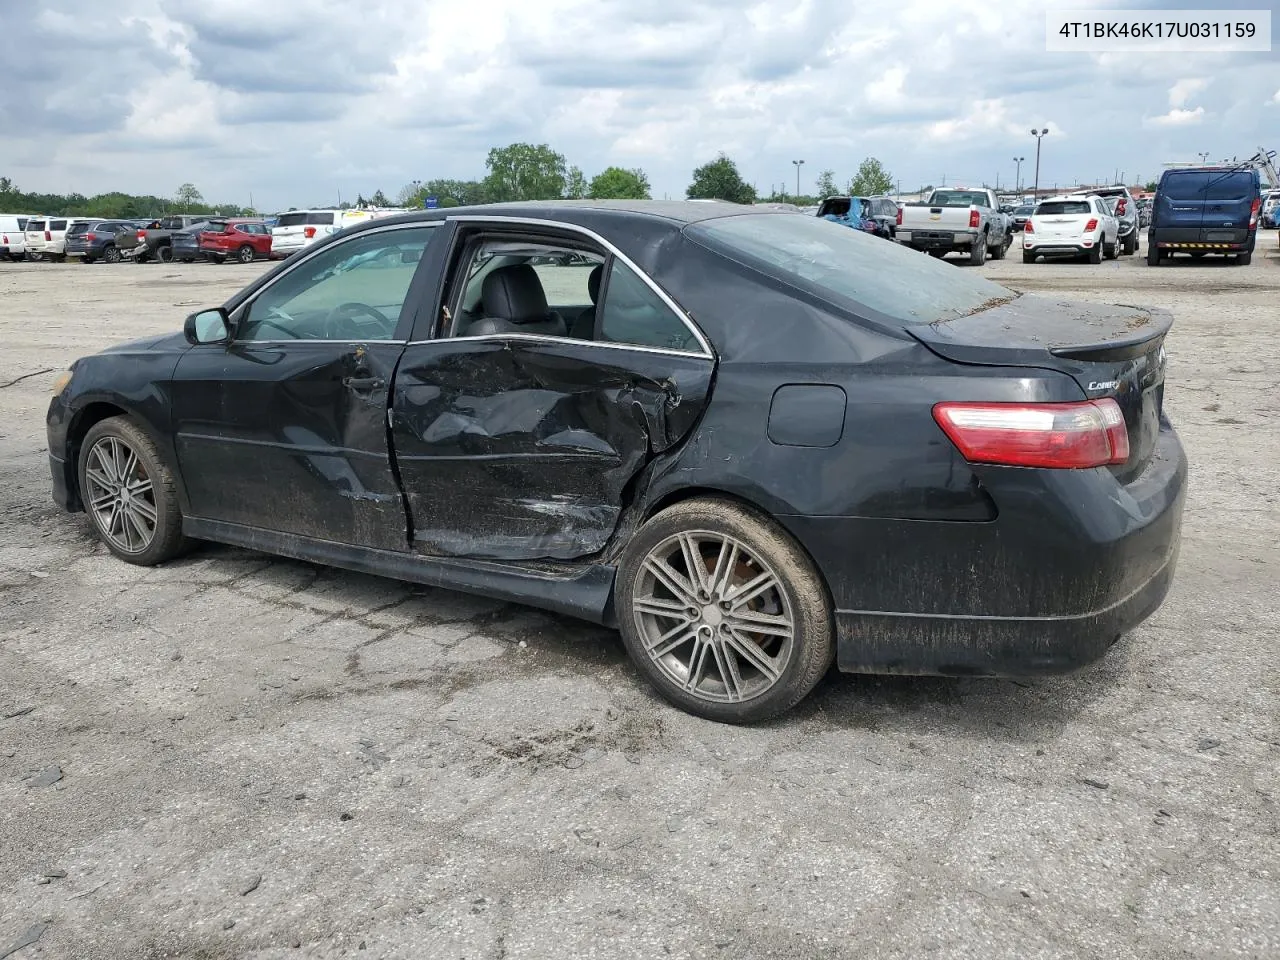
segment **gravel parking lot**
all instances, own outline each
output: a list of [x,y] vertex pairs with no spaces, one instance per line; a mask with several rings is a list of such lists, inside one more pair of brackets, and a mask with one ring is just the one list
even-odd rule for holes
[[1159,305],[1174,310],[1166,401],[1193,464],[1178,577],[1164,608],[1083,674],[1035,682],[830,676],[795,713],[769,726],[742,730],[701,722],[659,703],[629,666],[616,634],[528,609],[212,546],[165,568],[137,569],[110,558],[81,518],[59,513],[50,501],[44,422],[49,383],[74,357],[120,341],[175,329],[193,308],[218,303],[266,266],[0,264],[0,919],[0,957],[31,958],[274,957],[464,958],[573,957],[1147,958],[1280,956],[1280,260],[1273,231],[1249,267],[1184,260],[1153,270],[1141,259],[1024,265],[1017,254],[977,269],[1018,289],[1055,296]]

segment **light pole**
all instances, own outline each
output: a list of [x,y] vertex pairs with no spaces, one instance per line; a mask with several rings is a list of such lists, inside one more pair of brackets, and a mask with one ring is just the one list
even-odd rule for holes
[[411,182],[414,188],[414,196],[416,203],[420,206],[425,206],[425,201],[421,194],[421,180],[416,179]]
[[1020,195],[1021,193],[1020,165],[1025,159],[1025,157],[1014,157],[1013,159],[1016,165],[1015,188],[1015,192]]
[[803,160],[794,160],[792,161],[796,168],[796,178],[797,188],[796,197],[800,197],[800,178],[801,168],[805,161]]
[[1041,146],[1040,142],[1043,137],[1049,133],[1047,126],[1042,129],[1037,129],[1033,128],[1030,132],[1036,138],[1037,142],[1035,166],[1035,177],[1034,198],[1038,201],[1038,184]]
[[1201,159],[1203,164],[1207,164],[1209,153],[1207,152],[1201,152],[1197,154]]

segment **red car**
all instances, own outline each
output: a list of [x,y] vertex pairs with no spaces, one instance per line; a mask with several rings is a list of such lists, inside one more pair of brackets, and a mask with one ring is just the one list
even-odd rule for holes
[[221,263],[232,257],[242,263],[249,263],[258,258],[270,257],[272,239],[270,230],[262,220],[233,219],[226,221],[221,230],[201,232],[198,239],[198,247],[202,255],[211,261]]

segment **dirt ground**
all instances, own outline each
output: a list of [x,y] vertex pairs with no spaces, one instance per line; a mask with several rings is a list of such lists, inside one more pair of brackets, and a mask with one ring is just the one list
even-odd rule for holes
[[627,662],[616,634],[519,607],[212,546],[158,570],[118,563],[91,538],[84,517],[60,514],[50,502],[44,419],[50,381],[75,357],[115,342],[175,329],[193,308],[218,303],[265,266],[0,264],[0,923],[0,957],[31,958],[759,958],[1148,958],[1280,956],[1280,263],[1273,231],[1250,267],[1186,261],[1154,270],[1138,257],[1100,264],[1022,264],[1018,254],[978,269],[1023,291],[1170,307],[1168,404],[1193,465],[1178,578],[1163,609],[1084,673],[1040,682],[831,676],[795,713],[767,727],[740,730],[695,720],[658,702]]

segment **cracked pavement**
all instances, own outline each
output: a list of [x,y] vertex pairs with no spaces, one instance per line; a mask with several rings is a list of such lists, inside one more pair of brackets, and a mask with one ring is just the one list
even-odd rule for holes
[[85,518],[60,514],[50,502],[43,419],[50,381],[73,358],[111,343],[177,328],[190,310],[219,302],[264,266],[0,264],[0,412],[0,954],[18,958],[370,958],[631,957],[1090,958],[1275,957],[1280,955],[1280,627],[1280,430],[1280,263],[1273,231],[1249,268],[1186,261],[1153,270],[1134,257],[1101,264],[1021,264],[1017,254],[982,271],[1028,292],[1166,306],[1175,311],[1166,402],[1193,463],[1179,571],[1166,605],[1094,667],[1069,677],[1032,682],[832,676],[794,713],[765,727],[737,729],[702,722],[659,703],[630,667],[615,633],[530,609],[211,545],[161,569],[118,563],[90,536]]

